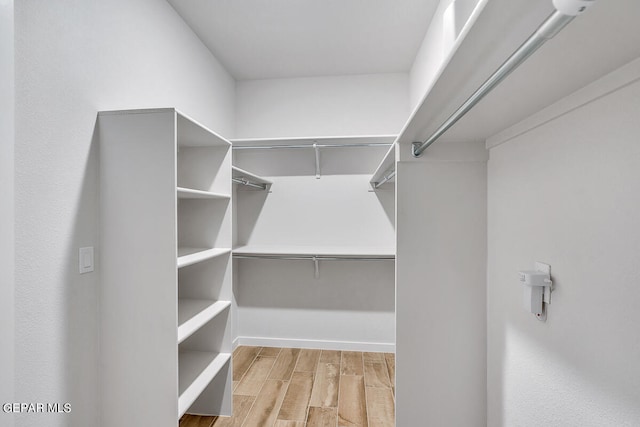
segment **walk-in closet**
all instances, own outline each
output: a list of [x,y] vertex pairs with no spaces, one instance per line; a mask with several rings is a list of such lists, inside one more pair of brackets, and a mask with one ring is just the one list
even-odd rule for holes
[[387,427],[640,426],[640,343],[638,336],[640,217],[640,2],[633,0],[242,0],[0,0],[0,189],[5,197],[0,210],[2,293],[0,304],[0,427]]

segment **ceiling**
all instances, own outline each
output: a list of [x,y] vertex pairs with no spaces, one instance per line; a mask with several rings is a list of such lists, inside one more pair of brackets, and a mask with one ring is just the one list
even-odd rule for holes
[[439,0],[181,0],[168,0],[214,55],[237,80],[302,77],[325,75],[338,75],[407,72],[411,67]]

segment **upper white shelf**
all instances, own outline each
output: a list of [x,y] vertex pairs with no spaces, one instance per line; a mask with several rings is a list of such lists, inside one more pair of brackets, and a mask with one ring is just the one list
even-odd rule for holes
[[343,145],[365,143],[381,144],[388,143],[393,143],[398,135],[358,135],[356,136],[322,136],[270,138],[261,138],[235,139],[231,140],[233,146],[242,147],[270,146],[273,145],[307,145],[311,146],[315,143],[320,144]]
[[194,120],[177,110],[176,109],[177,121],[177,134],[178,146],[183,147],[214,146],[229,146],[230,142],[223,137]]
[[230,252],[232,249],[224,248],[201,248],[179,247],[178,250],[177,267],[181,268],[219,256]]
[[177,197],[180,199],[230,199],[230,195],[220,193],[216,193],[205,191],[187,188],[181,187],[177,187]]
[[177,134],[177,142],[178,146],[183,147],[212,146],[228,146],[231,144],[228,140],[185,114],[174,108],[157,108],[153,109],[139,109],[125,110],[103,111],[99,112],[100,115],[145,114],[165,112],[175,112],[176,116]]
[[280,245],[266,246],[247,245],[234,248],[233,255],[252,255],[257,256],[261,255],[272,256],[303,256],[348,257],[376,258],[379,257],[395,257],[395,248],[390,247],[352,246],[288,246]]
[[[330,150],[335,147],[349,149],[359,149],[359,147],[370,147],[376,150],[383,149],[388,145],[392,147],[398,135],[387,135],[365,135],[343,136],[296,137],[268,138],[238,139],[233,140],[233,147],[239,149],[245,148],[245,149],[265,147],[261,149],[272,148],[282,148],[286,149],[287,147],[304,148],[308,147],[312,151],[314,144],[318,144],[318,148]],[[354,169],[349,169],[348,173],[367,173],[377,164],[378,154],[372,151],[367,155],[362,156],[359,152],[357,159],[357,167]],[[321,164],[321,157],[316,150],[316,177],[319,178],[323,171]],[[330,174],[336,174],[335,165],[332,170],[326,172]],[[337,162],[341,164],[347,164],[344,162]],[[339,155],[347,155],[345,152]],[[353,157],[355,153],[349,153]],[[391,159],[392,164],[395,160]]]

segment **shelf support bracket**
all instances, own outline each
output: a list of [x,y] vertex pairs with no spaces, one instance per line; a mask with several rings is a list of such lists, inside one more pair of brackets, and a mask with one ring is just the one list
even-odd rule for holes
[[314,143],[313,146],[315,153],[315,161],[316,175],[316,179],[320,179],[321,176],[320,171],[320,150],[317,143]]
[[315,279],[319,279],[320,276],[319,271],[319,261],[317,256],[313,256],[314,268],[314,277]]

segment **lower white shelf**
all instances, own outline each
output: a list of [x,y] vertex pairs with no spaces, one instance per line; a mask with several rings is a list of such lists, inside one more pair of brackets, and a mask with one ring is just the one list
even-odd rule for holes
[[230,196],[228,194],[216,193],[200,190],[181,187],[177,187],[177,197],[180,199],[230,199]]
[[230,361],[231,353],[218,353],[195,351],[181,351],[179,354],[179,394],[178,407],[179,411],[178,418],[182,417],[187,410],[195,401],[223,367]]
[[179,247],[178,250],[177,267],[180,268],[213,258],[230,252],[231,248],[201,248]]
[[198,299],[178,299],[178,343],[180,343],[190,336],[204,325],[231,305],[231,301],[218,301]]

